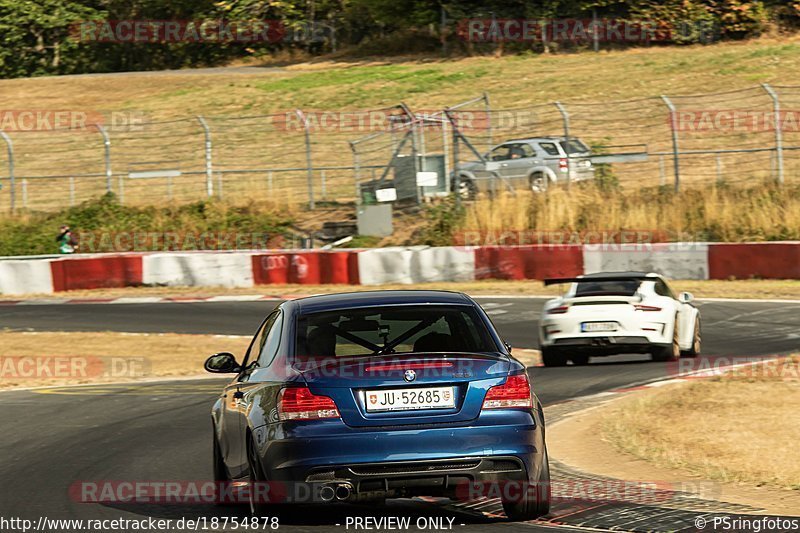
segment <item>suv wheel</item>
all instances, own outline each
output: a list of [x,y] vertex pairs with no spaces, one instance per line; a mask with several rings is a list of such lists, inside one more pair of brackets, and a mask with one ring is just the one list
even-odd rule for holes
[[458,189],[456,192],[456,182],[454,179],[451,189],[457,193],[462,200],[473,200],[477,194],[477,187],[471,179],[462,175],[458,181]]
[[531,191],[537,193],[546,192],[550,185],[551,185],[551,181],[545,173],[541,172],[537,172],[532,174],[529,178],[529,184]]

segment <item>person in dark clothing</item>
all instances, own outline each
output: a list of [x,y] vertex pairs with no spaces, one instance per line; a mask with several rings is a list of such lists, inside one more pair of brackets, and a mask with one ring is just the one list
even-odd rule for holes
[[56,238],[56,242],[58,243],[58,251],[62,254],[69,254],[74,253],[78,246],[77,242],[73,236],[70,228],[67,224],[60,227],[60,231]]

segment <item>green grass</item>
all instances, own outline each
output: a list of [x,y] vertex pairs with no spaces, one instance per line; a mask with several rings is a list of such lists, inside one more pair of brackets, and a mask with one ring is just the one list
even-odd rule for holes
[[136,207],[120,205],[115,197],[109,194],[75,207],[52,213],[30,214],[15,218],[0,218],[0,256],[13,255],[51,254],[57,252],[55,237],[61,224],[68,224],[77,238],[82,233],[91,235],[92,243],[99,248],[91,250],[89,241],[84,243],[81,252],[91,252],[130,251],[113,249],[115,236],[121,233],[157,233],[161,235],[180,233],[187,235],[187,247],[182,249],[191,249],[189,236],[198,236],[204,233],[224,233],[234,235],[252,235],[276,237],[289,235],[293,219],[270,208],[254,203],[243,206],[230,206],[220,202],[204,201],[172,207]]
[[487,75],[489,71],[485,68],[475,68],[452,72],[446,72],[439,68],[414,68],[407,66],[381,65],[369,67],[355,67],[302,74],[287,78],[259,83],[255,85],[260,90],[269,93],[291,93],[296,95],[295,105],[301,106],[305,103],[313,103],[324,97],[331,88],[337,88],[336,96],[326,99],[332,106],[354,104],[369,99],[370,93],[379,90],[383,99],[403,100],[409,95],[436,91],[460,82],[477,80]]

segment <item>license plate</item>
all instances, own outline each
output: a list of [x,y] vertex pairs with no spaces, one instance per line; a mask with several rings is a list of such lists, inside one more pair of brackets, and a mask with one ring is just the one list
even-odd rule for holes
[[455,387],[434,387],[429,388],[392,389],[388,390],[365,390],[365,402],[367,412],[394,411],[419,410],[451,408],[455,407]]
[[581,324],[581,332],[600,332],[615,331],[617,328],[617,322],[585,322]]

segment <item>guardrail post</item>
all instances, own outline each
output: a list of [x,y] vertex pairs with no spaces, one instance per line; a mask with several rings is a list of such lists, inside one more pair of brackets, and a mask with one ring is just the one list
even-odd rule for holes
[[313,182],[313,169],[310,134],[308,121],[302,110],[298,109],[295,112],[303,124],[304,130],[306,154],[307,172],[307,185],[309,204],[309,209],[314,210],[315,206]]
[[565,107],[559,102],[555,102],[555,104],[562,117],[565,141],[564,142],[564,147],[567,158],[567,178],[566,182],[568,187],[570,186],[571,178],[571,157],[569,145],[570,139],[570,117],[568,112]]
[[775,126],[775,148],[777,163],[778,182],[783,185],[784,181],[784,169],[783,146],[782,132],[781,113],[779,96],[769,84],[763,83],[762,87],[769,95],[773,102],[773,106]]
[[103,126],[99,124],[94,124],[94,125],[103,138],[104,148],[104,162],[106,181],[106,186],[107,192],[112,192],[112,179],[111,156],[111,144],[109,136],[107,132]]
[[213,196],[213,171],[212,142],[210,129],[204,117],[198,115],[196,118],[200,124],[204,131],[205,149],[205,164],[206,180],[207,196],[209,197]]
[[674,184],[675,192],[678,192],[680,187],[680,172],[679,149],[679,143],[677,123],[677,115],[675,106],[666,95],[662,95],[661,98],[668,108],[670,115],[670,125],[672,136],[674,167]]
[[0,131],[0,136],[5,142],[7,147],[8,167],[10,194],[10,211],[13,213],[15,209],[15,200],[16,192],[14,170],[14,158],[13,143],[8,135],[4,131]]

